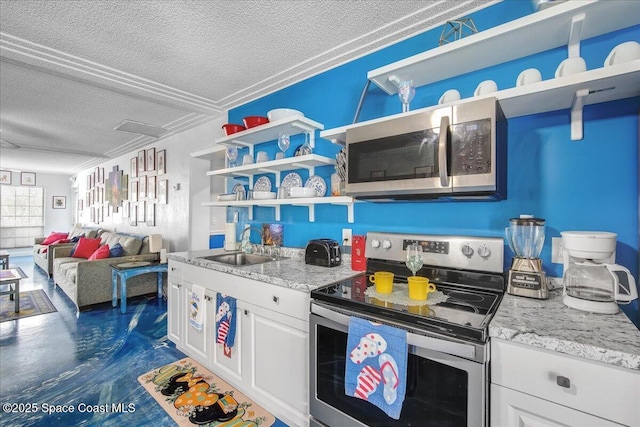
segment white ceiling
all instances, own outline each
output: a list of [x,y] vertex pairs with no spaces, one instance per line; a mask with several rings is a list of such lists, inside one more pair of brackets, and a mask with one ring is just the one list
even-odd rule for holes
[[366,0],[258,0],[242,1],[220,0],[0,0],[0,168],[70,175],[157,141],[153,138],[112,130],[125,119],[168,128],[168,136],[213,119],[226,115],[227,110],[400,40],[443,24],[446,20],[465,15],[492,2],[488,0]]

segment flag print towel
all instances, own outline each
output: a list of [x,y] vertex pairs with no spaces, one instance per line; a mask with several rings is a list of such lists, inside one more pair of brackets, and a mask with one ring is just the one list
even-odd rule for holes
[[345,393],[350,396],[368,401],[381,409],[390,417],[394,419],[399,419],[406,392],[406,371],[408,352],[406,331],[351,316],[349,324],[347,347],[345,377]]
[[236,298],[218,293],[217,295],[216,304],[217,310],[215,319],[216,321],[216,342],[219,344],[223,344],[227,348],[233,347],[235,338],[236,324],[235,313],[236,315]]
[[203,323],[205,316],[205,310],[206,306],[204,296],[205,291],[204,288],[198,285],[194,284],[192,288],[189,306],[190,307],[189,314],[189,324],[198,331],[201,331],[203,327]]

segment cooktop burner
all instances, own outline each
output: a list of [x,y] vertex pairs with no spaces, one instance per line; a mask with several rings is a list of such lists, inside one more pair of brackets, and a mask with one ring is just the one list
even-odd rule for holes
[[[502,238],[476,238],[456,236],[426,236],[383,233],[368,233],[367,238],[367,272],[348,280],[316,289],[310,293],[312,298],[353,312],[354,316],[370,314],[382,319],[387,318],[413,328],[479,342],[486,342],[488,325],[502,298],[504,291],[504,276],[502,272]],[[406,244],[411,242],[418,242],[423,246],[425,265],[417,274],[428,278],[447,297],[446,301],[432,304],[417,301],[415,305],[390,302],[385,299],[365,294],[366,289],[374,285],[369,280],[369,275],[376,271],[393,271],[395,283],[406,283],[407,275],[411,274],[403,262]],[[493,249],[496,254],[495,259],[489,259]],[[472,258],[478,252],[484,255]],[[375,254],[380,258],[368,258]],[[381,246],[387,246],[386,250],[381,250]]]
[[476,290],[461,290],[445,285],[438,285],[436,289],[449,297],[447,301],[432,305],[417,302],[416,305],[405,305],[381,300],[373,296],[365,295],[366,289],[372,285],[368,280],[368,274],[362,274],[351,279],[335,284],[319,288],[311,292],[312,298],[358,312],[370,313],[378,316],[391,318],[415,328],[432,329],[436,332],[463,338],[464,337],[483,342],[486,340],[486,328],[502,297],[501,293]]

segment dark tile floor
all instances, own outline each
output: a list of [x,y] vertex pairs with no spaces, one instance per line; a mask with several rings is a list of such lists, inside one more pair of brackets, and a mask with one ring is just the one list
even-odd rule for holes
[[[135,298],[129,300],[126,314],[122,314],[109,303],[96,306],[76,317],[75,305],[53,283],[42,270],[34,266],[32,256],[11,256],[10,265],[21,267],[28,277],[21,282],[21,290],[44,289],[58,311],[53,313],[0,323],[0,423],[3,427],[20,426],[175,426],[174,422],[137,381],[137,377],[155,368],[185,357],[166,337],[166,301],[155,298]],[[86,406],[107,404],[123,403],[135,409],[125,413],[106,413],[82,411]],[[45,404],[51,409],[58,405],[74,408],[74,412],[43,413],[42,408]],[[17,404],[18,412],[8,412],[7,404]],[[277,420],[275,426],[287,426]]]

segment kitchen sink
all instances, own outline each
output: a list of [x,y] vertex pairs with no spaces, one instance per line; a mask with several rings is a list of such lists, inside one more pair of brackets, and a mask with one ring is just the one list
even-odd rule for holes
[[[253,265],[271,262],[279,259],[265,255],[251,254],[240,252],[232,252],[216,255],[206,256],[200,258],[211,261],[218,262],[229,265],[241,266],[248,265]],[[287,258],[280,257],[280,260]]]

